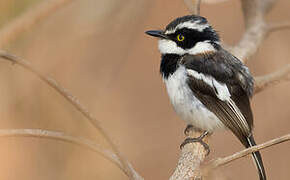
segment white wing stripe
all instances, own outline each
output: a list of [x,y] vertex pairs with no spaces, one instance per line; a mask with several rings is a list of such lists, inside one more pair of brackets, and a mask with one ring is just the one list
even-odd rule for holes
[[197,79],[204,81],[204,83],[208,84],[208,85],[216,90],[216,96],[221,100],[227,103],[231,110],[236,116],[240,121],[236,122],[237,123],[236,125],[240,127],[244,132],[250,132],[250,128],[244,116],[231,98],[231,94],[230,94],[226,84],[218,82],[216,79],[211,76],[202,74],[203,73],[199,73],[191,69],[187,69],[187,74]]
[[203,81],[211,87],[215,89],[217,91],[216,94],[216,95],[220,100],[225,101],[230,101],[231,94],[230,94],[228,89],[226,85],[226,84],[218,82],[216,79],[211,76],[202,74],[203,73],[199,73],[191,69],[187,69],[188,75],[193,76],[195,78]]

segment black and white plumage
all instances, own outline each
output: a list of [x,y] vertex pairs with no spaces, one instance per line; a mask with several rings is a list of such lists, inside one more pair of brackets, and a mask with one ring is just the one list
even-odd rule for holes
[[[145,33],[159,38],[159,49],[162,55],[160,70],[167,89],[170,100],[177,114],[190,125],[208,132],[212,132],[219,129],[230,129],[246,148],[256,145],[252,134],[253,124],[253,117],[249,100],[253,93],[253,89],[254,81],[247,67],[238,59],[221,47],[219,37],[215,30],[209,25],[206,19],[200,16],[192,15],[181,17],[176,19],[169,24],[164,31],[148,31]],[[260,180],[266,180],[265,170],[264,169],[261,156],[259,152],[254,152],[253,156],[259,171]]]

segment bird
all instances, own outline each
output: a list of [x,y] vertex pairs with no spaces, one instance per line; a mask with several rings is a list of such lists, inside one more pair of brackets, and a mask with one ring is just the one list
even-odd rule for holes
[[[158,46],[161,56],[160,73],[165,84],[170,101],[173,106],[176,113],[187,123],[187,127],[192,126],[204,132],[199,138],[189,138],[184,141],[183,145],[187,143],[200,141],[203,145],[207,145],[201,140],[206,134],[212,133],[218,130],[231,130],[232,132],[246,148],[251,147],[256,145],[253,135],[253,115],[250,104],[250,100],[253,95],[254,84],[254,80],[248,68],[236,57],[229,52],[222,46],[219,34],[209,23],[206,18],[198,15],[186,15],[175,19],[168,24],[164,30],[152,30],[144,32],[148,35],[158,38]],[[259,180],[266,180],[266,175],[260,151],[252,152],[252,156],[259,173]]]

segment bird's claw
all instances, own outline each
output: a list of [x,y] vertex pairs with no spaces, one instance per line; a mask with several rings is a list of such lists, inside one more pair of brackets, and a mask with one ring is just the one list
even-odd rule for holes
[[194,128],[194,126],[192,125],[187,125],[187,126],[184,131],[184,134],[187,135],[189,134],[190,130]]
[[206,130],[202,135],[196,138],[189,138],[191,137],[186,138],[180,146],[180,150],[181,149],[187,144],[190,143],[194,143],[198,142],[202,144],[206,150],[207,151],[206,156],[209,155],[210,151],[209,145],[204,142],[203,139],[208,133]]

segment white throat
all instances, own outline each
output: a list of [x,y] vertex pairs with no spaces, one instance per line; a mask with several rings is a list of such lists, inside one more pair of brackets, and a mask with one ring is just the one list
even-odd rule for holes
[[194,55],[207,52],[212,52],[217,50],[213,47],[213,45],[208,41],[204,41],[196,43],[195,46],[190,49],[184,49],[180,47],[178,47],[176,43],[174,41],[165,39],[161,39],[160,41],[159,39],[159,45],[158,43],[159,50],[161,53],[162,54],[176,54],[180,55],[189,54]]

